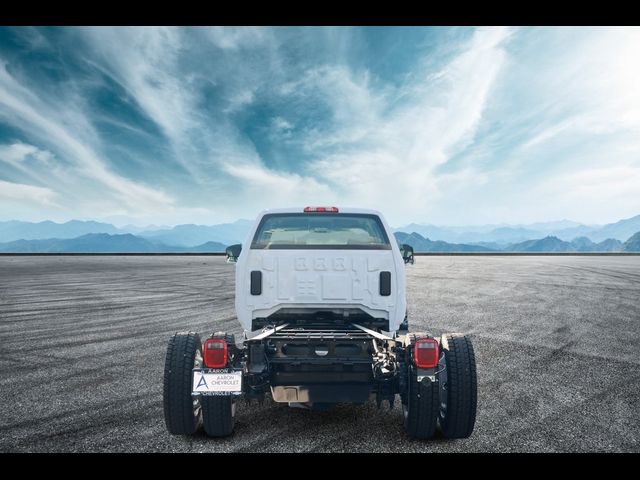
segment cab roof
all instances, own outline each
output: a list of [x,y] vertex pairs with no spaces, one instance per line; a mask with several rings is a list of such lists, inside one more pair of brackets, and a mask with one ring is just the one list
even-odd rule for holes
[[267,209],[260,212],[260,217],[266,214],[279,213],[303,213],[306,207],[334,207],[338,208],[338,213],[372,214],[377,216],[382,217],[382,215],[379,211],[371,209],[358,208],[352,207],[342,207],[338,205],[304,205],[306,206],[291,207],[281,208]]

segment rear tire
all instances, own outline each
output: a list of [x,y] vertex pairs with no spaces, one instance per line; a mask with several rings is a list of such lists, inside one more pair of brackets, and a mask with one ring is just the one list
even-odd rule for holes
[[234,396],[228,395],[223,396],[203,396],[201,399],[203,418],[203,424],[206,434],[211,437],[222,437],[230,435],[233,431],[235,423],[235,419],[236,401]]
[[[431,438],[434,434],[437,426],[439,407],[439,392],[437,382],[431,382],[427,377],[418,383],[416,368],[407,361],[408,375],[406,402],[402,405],[404,420],[404,426],[407,433],[410,437],[418,439],[426,439]],[[418,333],[412,333],[407,336],[408,341],[407,346],[414,344],[416,339],[427,336],[426,334]]]
[[200,403],[197,397],[192,397],[192,368],[199,368],[202,364],[202,349],[199,334],[192,332],[181,332],[173,335],[169,341],[165,363],[163,391],[163,401],[165,421],[168,430],[171,434],[180,435],[191,435],[197,431],[202,421]]
[[[223,437],[232,434],[235,425],[236,399],[236,395],[226,395],[222,396],[202,396],[201,399],[203,423],[204,429],[207,435],[211,437]],[[236,348],[234,335],[223,332],[217,332],[209,338],[223,338],[227,342],[230,356],[234,354]]]
[[473,346],[470,339],[465,335],[454,333],[441,336],[440,346],[442,353],[439,368],[441,372],[439,381],[440,389],[439,426],[444,436],[452,439],[469,437],[473,431],[476,417],[477,401],[477,381],[475,357]]

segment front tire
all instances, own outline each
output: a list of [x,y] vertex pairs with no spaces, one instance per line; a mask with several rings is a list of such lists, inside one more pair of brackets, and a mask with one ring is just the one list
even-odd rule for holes
[[192,332],[181,332],[175,334],[170,338],[166,354],[163,389],[163,399],[165,422],[169,433],[177,435],[191,435],[197,431],[202,421],[201,408],[200,402],[197,397],[192,397],[192,369],[201,367],[203,363],[202,358],[202,348],[199,334]]
[[474,429],[477,405],[477,383],[476,366],[474,350],[470,338],[464,335],[454,333],[441,336],[440,346],[442,351],[439,369],[440,400],[439,415],[439,421],[440,429],[446,438],[466,438],[470,436]]

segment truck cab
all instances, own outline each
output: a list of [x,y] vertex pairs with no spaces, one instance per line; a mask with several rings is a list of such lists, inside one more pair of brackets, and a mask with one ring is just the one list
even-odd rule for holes
[[339,324],[357,323],[378,330],[392,332],[398,329],[406,314],[405,267],[400,250],[391,230],[381,214],[375,210],[329,207],[307,207],[261,211],[243,246],[236,265],[236,294],[235,305],[239,321],[248,333],[270,326],[286,323],[290,325]]

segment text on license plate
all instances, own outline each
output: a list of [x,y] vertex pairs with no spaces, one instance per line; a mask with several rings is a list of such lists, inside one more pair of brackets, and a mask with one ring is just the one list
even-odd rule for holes
[[242,390],[242,371],[237,371],[218,373],[212,373],[194,369],[193,374],[192,392],[197,393],[220,393],[220,392],[241,394]]

